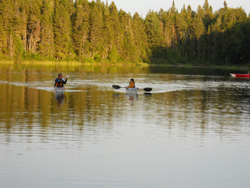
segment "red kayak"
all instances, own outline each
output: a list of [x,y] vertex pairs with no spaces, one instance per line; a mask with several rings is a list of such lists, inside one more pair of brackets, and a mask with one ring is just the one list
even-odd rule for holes
[[250,74],[239,74],[231,73],[231,76],[234,77],[239,77],[250,78]]

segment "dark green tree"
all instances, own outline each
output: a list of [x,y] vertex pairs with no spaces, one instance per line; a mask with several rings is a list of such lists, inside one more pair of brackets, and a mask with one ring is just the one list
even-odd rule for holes
[[1,27],[1,38],[0,36],[1,44],[1,50],[3,55],[7,55],[11,57],[15,56],[14,55],[14,51],[13,34],[12,36],[13,30],[12,25],[14,21],[14,8],[13,10],[14,5],[13,1],[5,0],[1,0],[0,3],[0,17],[1,21],[0,22],[2,26]]
[[149,48],[148,46],[147,39],[146,30],[143,19],[140,17],[138,13],[135,13],[133,17],[133,29],[132,27],[134,37],[134,41],[136,52],[135,50],[137,57],[137,61],[142,61],[147,62],[149,61],[148,57],[150,54],[151,53]]
[[132,29],[132,17],[125,12],[121,10],[120,10],[119,14],[121,26],[121,33],[120,33],[122,37],[121,44],[119,49],[119,53],[123,60],[128,61],[132,61],[132,62],[136,61],[135,47],[134,40],[134,35]]
[[145,21],[146,31],[148,40],[150,47],[154,46],[158,46],[162,45],[163,41],[163,32],[161,20],[159,18],[157,14],[157,12],[150,11],[147,15]]
[[53,58],[55,54],[54,38],[53,25],[53,17],[54,9],[53,5],[50,0],[43,0],[43,2],[41,6],[41,19],[40,23],[41,23],[40,39],[38,47],[38,51],[41,56],[48,58]]
[[96,3],[92,2],[91,4],[90,23],[90,33],[89,37],[90,45],[90,49],[91,57],[97,61],[101,61],[102,59],[103,52],[105,51],[105,47],[104,43],[103,32],[104,25],[103,20],[103,8],[101,3],[100,1]]
[[78,0],[76,1],[75,2],[75,7],[76,11],[73,18],[73,33],[74,49],[79,58],[81,59],[88,56],[89,54],[89,39],[88,41],[90,29],[89,21],[90,9],[89,5],[88,0]]
[[26,50],[30,51],[32,53],[36,53],[36,52],[38,48],[38,42],[40,41],[41,23],[40,25],[41,15],[40,10],[41,4],[41,0],[30,0],[28,4],[29,9],[28,10],[27,30],[27,37]]
[[63,0],[55,0],[54,11],[54,21],[53,19],[54,25],[53,23],[54,33],[55,53],[55,58],[58,59],[65,59],[74,57],[73,45],[72,36],[72,29],[71,16],[73,3],[71,1]]

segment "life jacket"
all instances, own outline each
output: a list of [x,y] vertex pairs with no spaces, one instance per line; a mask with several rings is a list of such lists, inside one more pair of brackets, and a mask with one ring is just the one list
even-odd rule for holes
[[63,87],[63,82],[59,83],[55,83],[55,86],[58,87]]
[[135,88],[135,83],[133,81],[131,84],[130,82],[128,88]]
[[59,80],[58,77],[55,82],[55,87],[63,87],[64,85],[64,84],[63,80]]

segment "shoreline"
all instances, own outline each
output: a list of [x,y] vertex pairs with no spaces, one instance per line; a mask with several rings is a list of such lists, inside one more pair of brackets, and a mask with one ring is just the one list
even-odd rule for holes
[[21,61],[9,60],[0,60],[0,64],[13,64],[28,65],[26,64],[33,65],[64,65],[81,66],[92,66],[90,65],[97,66],[129,66],[144,66],[146,67],[151,65],[147,63],[140,63],[122,62],[115,63],[101,62],[89,62],[71,61],[58,61],[54,60],[48,61],[30,60]]
[[63,65],[80,66],[118,66],[116,67],[125,66],[134,67],[138,66],[143,67],[176,67],[195,68],[206,68],[211,69],[216,68],[221,69],[219,68],[228,69],[245,69],[249,67],[249,64],[234,65],[230,65],[222,64],[224,65],[207,64],[203,65],[191,64],[192,63],[186,64],[154,64],[146,63],[140,62],[142,63],[122,62],[115,63],[103,62],[90,62],[70,61],[57,61],[52,60],[48,61],[32,60],[19,61],[13,60],[0,60],[0,64],[14,64],[19,65],[17,64],[24,65],[45,65],[43,66],[50,65],[60,65],[65,66]]

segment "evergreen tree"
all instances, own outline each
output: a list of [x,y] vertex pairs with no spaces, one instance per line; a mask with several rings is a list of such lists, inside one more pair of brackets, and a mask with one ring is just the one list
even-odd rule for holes
[[13,30],[18,31],[18,34],[21,40],[22,40],[22,44],[25,52],[27,48],[27,41],[28,31],[27,27],[28,23],[29,7],[29,3],[26,1],[20,0],[22,1],[15,1],[16,6],[15,9],[18,12],[14,15],[16,15],[16,19],[18,23],[17,25],[16,23],[16,29]]
[[161,26],[161,22],[156,12],[151,11],[147,14],[145,22],[146,28],[146,32],[148,37],[148,41],[151,47],[152,46],[157,45],[161,45],[163,41],[163,31]]
[[227,3],[228,2],[224,1],[224,9],[228,10],[226,9],[228,9]]
[[71,1],[63,0],[55,0],[54,11],[54,26],[53,24],[54,32],[55,53],[55,58],[58,59],[64,59],[69,58],[75,56],[73,55],[73,51],[72,32],[71,15],[72,11],[72,5],[73,5]]
[[104,38],[104,47],[103,58],[108,59],[113,62],[116,62],[118,54],[116,53],[118,53],[116,49],[114,38],[114,33],[113,26],[111,18],[111,12],[108,5],[106,4],[104,8],[104,13],[103,18],[104,26],[103,30]]
[[1,39],[1,50],[4,55],[9,55],[7,56],[13,57],[14,55],[13,48],[14,50],[13,36],[11,35],[11,31],[13,31],[12,26],[12,25],[14,18],[14,8],[13,10],[14,5],[13,1],[5,0],[1,0],[0,3],[0,17],[2,26],[1,27],[1,36],[0,41]]
[[103,12],[102,5],[99,0],[99,2],[95,3],[92,2],[91,8],[90,19],[90,37],[89,35],[90,47],[91,57],[98,61],[102,60],[102,55],[104,51],[105,47],[104,47],[103,28],[104,28],[103,21]]
[[121,10],[119,13],[120,20],[121,24],[121,33],[122,37],[121,44],[119,51],[119,55],[120,54],[122,59],[128,61],[132,61],[132,62],[136,61],[135,47],[134,40],[134,35],[132,31],[132,19],[130,15],[126,14],[127,13]]
[[41,26],[40,39],[38,49],[39,54],[44,57],[51,58],[53,58],[55,54],[54,40],[53,25],[53,14],[54,8],[52,2],[49,0],[43,0],[43,3],[41,7],[41,22],[40,20]]
[[180,53],[180,54],[184,55],[184,45],[186,41],[187,31],[188,27],[187,16],[187,11],[185,5],[184,5],[180,13],[176,17],[176,22],[175,26],[176,24],[177,40],[177,46],[178,50]]
[[104,16],[104,21],[105,45],[106,43],[105,48],[106,55],[108,52],[108,59],[112,61],[110,62],[115,62],[119,60],[119,56],[118,49],[122,48],[121,47],[121,39],[119,36],[121,32],[120,31],[120,27],[118,11],[116,6],[114,2],[112,2],[110,6],[106,5],[107,8],[106,8]]
[[150,62],[183,61],[181,60],[192,61],[198,59],[204,61],[233,63],[237,64],[249,62],[249,25],[249,17],[242,8],[233,9],[228,7],[225,0],[224,5],[219,11],[213,12],[213,8],[209,4],[208,0],[205,0],[203,6],[199,6],[196,12],[189,6],[184,6],[180,12],[176,9],[174,0],[172,6],[167,12],[162,9],[158,12],[149,11],[144,20],[137,13],[132,16],[124,11],[118,11],[114,1],[110,5],[99,0],[90,2],[87,0],[0,0],[0,55],[7,56],[18,59],[29,58],[36,58],[40,56],[43,58],[69,59],[73,58],[82,60],[92,58],[97,61],[108,60],[114,63],[118,61],[126,61],[137,62],[141,61]]
[[245,64],[250,63],[250,39],[249,35],[250,29],[250,23],[248,20],[247,22],[236,24],[232,29],[228,31],[228,33],[230,37],[228,41],[227,55],[228,54],[230,54],[230,61],[235,64]]
[[79,57],[81,59],[88,56],[89,54],[89,40],[88,42],[90,26],[89,23],[89,17],[90,11],[89,4],[87,0],[77,0],[75,3],[76,12],[75,13],[73,23],[73,34],[74,48],[76,53]]
[[133,25],[134,39],[136,51],[137,56],[137,60],[139,61],[143,61],[148,62],[148,57],[150,54],[150,50],[148,46],[147,40],[146,29],[143,20],[139,15],[138,13],[135,13],[133,17]]
[[114,37],[114,41],[116,46],[119,46],[120,38],[119,33],[120,35],[120,24],[119,19],[118,10],[114,2],[113,1],[109,7],[110,15],[110,17],[111,21],[113,29],[112,29],[113,31],[112,36]]
[[[6,46],[4,46],[6,38],[6,33],[5,33],[3,21],[2,15],[0,12],[0,55],[3,55],[4,53],[4,47]],[[1,7],[1,3],[0,6]],[[1,12],[1,8],[0,9]]]
[[187,31],[185,37],[185,52],[184,57],[185,55],[186,60],[191,60],[195,58],[195,41],[195,36],[193,34],[193,22],[195,15],[195,14],[192,10],[191,6],[189,5],[187,8],[186,20],[187,24]]
[[199,5],[197,12],[197,13],[194,18],[193,23],[193,34],[195,41],[195,56],[199,59],[205,58],[204,57],[204,40],[205,28],[203,20],[204,16],[204,10]]
[[38,43],[40,40],[41,25],[40,23],[41,17],[40,10],[41,4],[41,0],[30,0],[29,4],[28,5],[29,7],[28,12],[27,31],[27,40],[26,49],[31,52],[34,53],[35,53],[38,48]]
[[208,29],[208,28],[212,23],[214,19],[214,16],[212,7],[209,5],[208,0],[205,0],[205,2],[203,6],[204,12],[204,16],[203,21],[206,28],[207,31]]

